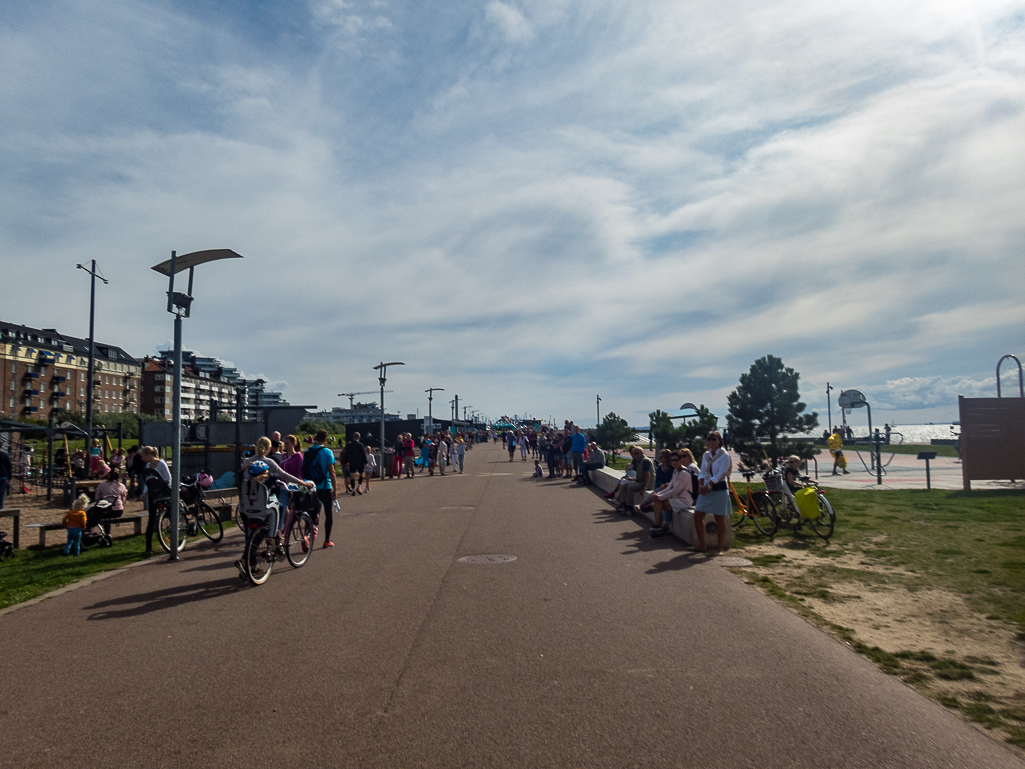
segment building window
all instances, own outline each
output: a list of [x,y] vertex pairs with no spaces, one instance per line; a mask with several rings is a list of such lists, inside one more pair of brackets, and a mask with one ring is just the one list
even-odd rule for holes
[[84,372],[80,372],[80,381],[85,382],[86,380],[86,372],[82,371]]
[[39,390],[40,393],[45,392],[45,383],[41,382],[40,382],[38,386]]

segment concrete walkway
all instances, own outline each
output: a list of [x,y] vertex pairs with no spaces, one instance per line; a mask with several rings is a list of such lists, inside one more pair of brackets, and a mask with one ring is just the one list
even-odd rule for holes
[[[282,566],[259,589],[242,585],[232,565],[242,544],[236,533],[217,546],[190,546],[176,565],[161,559],[0,617],[1,766],[288,767],[813,767],[1025,767],[1013,752],[876,668],[708,559],[694,556],[674,541],[648,539],[646,521],[617,516],[593,492],[564,481],[533,480],[529,463],[510,462],[490,444],[467,454],[467,474],[375,483],[371,495],[343,499],[330,550],[318,550],[301,571]],[[509,555],[475,564],[460,560],[473,555]]]

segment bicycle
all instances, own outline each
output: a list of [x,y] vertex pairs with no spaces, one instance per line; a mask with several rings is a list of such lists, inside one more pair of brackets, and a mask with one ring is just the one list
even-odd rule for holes
[[[243,577],[255,586],[263,584],[268,580],[275,563],[283,558],[294,568],[301,568],[308,561],[313,549],[315,537],[313,518],[303,509],[293,510],[290,505],[285,512],[286,520],[283,540],[279,543],[279,537],[271,534],[269,519],[255,515],[239,514],[245,517],[246,540],[242,560]],[[294,493],[298,491],[298,487],[290,485],[289,490]]]
[[[223,537],[223,525],[217,512],[203,500],[201,487],[193,481],[182,483],[180,492],[178,526],[179,553],[184,548],[188,537],[193,536],[200,532],[209,540],[215,543],[220,542]],[[170,497],[156,501],[158,538],[163,549],[170,554],[171,548],[171,526]]]
[[750,484],[754,472],[742,472],[747,482],[746,497],[742,499],[730,479],[727,479],[728,488],[735,504],[731,517],[732,528],[740,528],[749,517],[752,521],[761,534],[771,537],[775,534],[778,528],[778,519],[775,502],[766,491],[752,491]]
[[836,515],[822,488],[807,476],[801,476],[801,480],[806,484],[805,488],[814,490],[819,515],[808,515],[802,512],[793,493],[783,479],[779,469],[765,474],[767,491],[780,494],[781,501],[777,508],[777,518],[779,526],[788,528],[797,533],[807,522],[820,538],[828,541],[834,531]]

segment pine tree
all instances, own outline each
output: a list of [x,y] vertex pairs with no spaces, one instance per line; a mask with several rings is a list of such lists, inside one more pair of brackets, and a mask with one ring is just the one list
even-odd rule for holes
[[756,471],[779,465],[779,458],[792,454],[808,459],[814,454],[815,448],[807,442],[798,443],[788,439],[788,435],[808,432],[819,426],[817,413],[804,414],[805,404],[800,401],[798,384],[800,376],[794,369],[785,367],[781,359],[767,355],[753,363],[748,373],[741,375],[738,387],[728,396],[729,412],[727,418],[731,447],[739,453],[744,466]]

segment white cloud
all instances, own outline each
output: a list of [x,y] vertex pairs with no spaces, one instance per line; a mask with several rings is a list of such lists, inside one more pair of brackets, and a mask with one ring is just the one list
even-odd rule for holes
[[499,0],[491,0],[486,7],[486,16],[501,32],[506,39],[511,42],[521,42],[531,39],[534,30],[521,11]]
[[[246,255],[245,263],[208,265],[197,274],[195,313],[186,325],[186,343],[288,384],[290,400],[329,406],[340,389],[371,389],[377,356],[394,354],[408,363],[388,401],[404,412],[415,410],[423,378],[455,390],[486,411],[554,410],[566,418],[586,418],[597,387],[610,408],[635,421],[657,406],[701,398],[722,413],[726,395],[752,360],[771,351],[800,370],[808,383],[847,381],[896,408],[952,408],[957,396],[944,382],[978,381],[1002,353],[1020,347],[1025,148],[1025,48],[1015,30],[1021,2],[793,3],[785,15],[768,3],[491,2],[487,5],[315,1],[280,47],[219,19],[154,12],[147,5],[121,0],[17,25],[0,25],[0,100],[12,107],[0,133],[0,245],[6,281],[36,287],[40,268],[53,278],[49,287],[77,306],[85,289],[66,268],[95,255],[115,277],[99,308],[104,337],[141,355],[169,331],[158,279],[146,269],[169,252],[227,245]],[[37,291],[5,297],[4,318],[82,333],[80,312],[57,321]],[[46,55],[48,39],[63,40],[63,58]],[[260,35],[283,34],[275,18]]]

